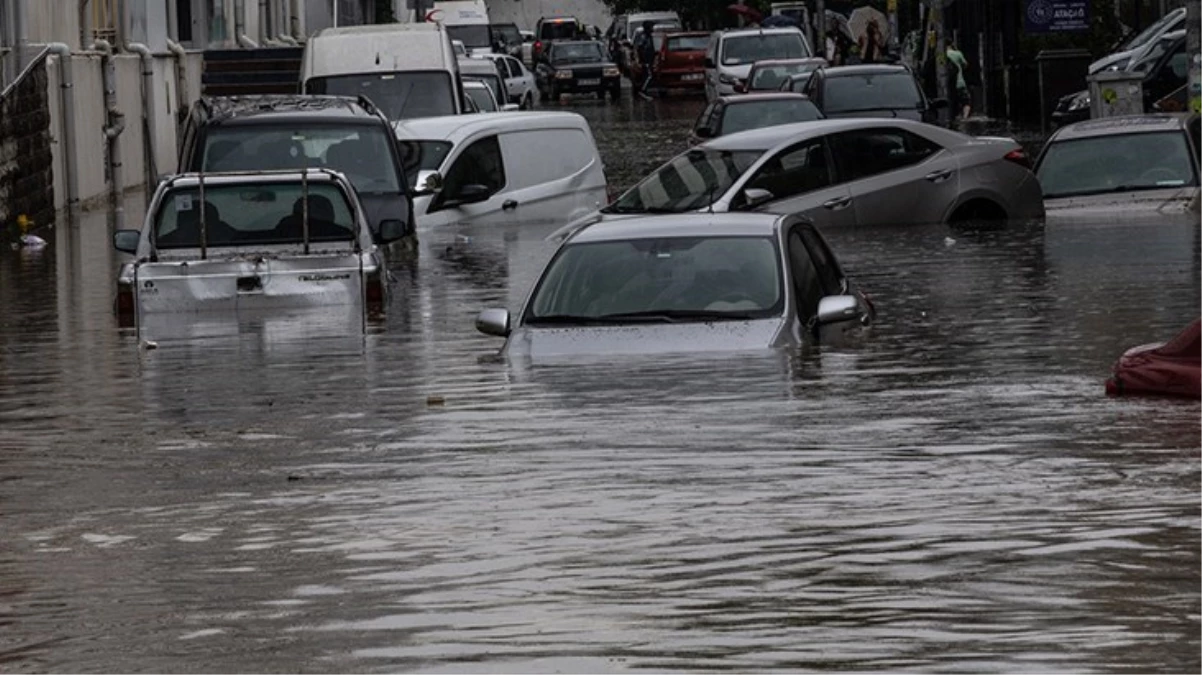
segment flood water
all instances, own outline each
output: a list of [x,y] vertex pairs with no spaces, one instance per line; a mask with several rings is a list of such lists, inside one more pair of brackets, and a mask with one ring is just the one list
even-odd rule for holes
[[[1200,671],[1200,403],[1109,398],[1102,389],[1111,364],[1128,346],[1167,339],[1199,314],[1201,268],[1198,224],[1107,225],[962,231],[930,226],[826,232],[837,256],[877,303],[878,322],[861,342],[795,352],[583,360],[549,365],[508,364],[494,356],[501,341],[474,332],[473,317],[484,306],[518,307],[551,250],[543,229],[514,226],[423,232],[418,262],[399,269],[386,323],[366,330],[342,312],[177,320],[155,327],[156,350],[141,348],[137,334],[117,329],[110,307],[117,262],[103,213],[59,229],[46,251],[0,252],[0,671],[251,672],[549,672],[878,670],[937,672],[1196,672]],[[700,101],[649,104],[568,104],[590,118],[614,183],[623,187],[679,149]]]

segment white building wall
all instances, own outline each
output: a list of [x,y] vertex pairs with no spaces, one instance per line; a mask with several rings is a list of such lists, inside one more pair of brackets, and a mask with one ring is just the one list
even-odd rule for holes
[[38,43],[61,42],[68,44],[74,49],[80,49],[80,26],[77,0],[14,0],[24,3],[25,31],[28,43]]
[[590,26],[596,26],[603,31],[608,27],[612,19],[612,15],[608,7],[599,0],[486,0],[490,21],[497,23],[513,22],[522,30],[533,30],[540,17],[573,16],[581,22]]

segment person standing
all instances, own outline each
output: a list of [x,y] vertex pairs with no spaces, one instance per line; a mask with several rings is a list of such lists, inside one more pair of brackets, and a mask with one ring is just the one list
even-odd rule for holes
[[961,120],[967,120],[971,113],[971,97],[965,74],[969,66],[967,59],[954,42],[949,42],[946,49],[946,58],[955,68],[955,109],[961,111]]
[[641,68],[642,81],[636,92],[645,99],[651,98],[648,92],[653,76],[653,66],[655,54],[653,35],[654,22],[649,20],[643,22],[642,31],[636,36],[635,49]]
[[858,43],[860,56],[863,63],[874,63],[881,60],[881,56],[884,46],[884,36],[876,20],[874,19],[868,23],[864,34],[860,36]]

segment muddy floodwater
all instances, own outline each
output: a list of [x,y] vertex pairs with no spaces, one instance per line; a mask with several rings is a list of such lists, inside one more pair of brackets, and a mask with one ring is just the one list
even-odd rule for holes
[[[482,307],[518,307],[552,249],[542,229],[517,225],[422,232],[417,263],[400,266],[387,320],[364,331],[351,312],[172,319],[147,329],[157,350],[117,327],[110,308],[117,263],[104,213],[55,230],[50,248],[0,255],[0,671],[251,672],[556,672],[877,670],[927,672],[1200,672],[1200,407],[1198,401],[1107,399],[1102,385],[1114,360],[1129,346],[1168,339],[1200,312],[1198,223],[1106,224],[972,230],[907,226],[826,232],[838,257],[876,302],[879,321],[852,344],[790,352],[583,360],[551,364],[511,364],[494,357],[501,341],[475,332],[472,319]],[[590,117],[614,184],[625,187],[681,147],[700,100],[647,104],[626,99],[615,105],[586,101],[562,106]]]

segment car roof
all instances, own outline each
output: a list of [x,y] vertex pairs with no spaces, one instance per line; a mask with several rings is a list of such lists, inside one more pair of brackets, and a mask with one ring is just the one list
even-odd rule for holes
[[375,108],[368,98],[358,99],[346,96],[283,94],[265,95],[204,97],[197,103],[209,113],[209,123],[268,122],[282,118],[295,120],[299,118],[313,121],[340,120],[362,122],[380,121]]
[[821,69],[824,75],[829,78],[833,77],[896,73],[908,73],[912,71],[904,65],[894,64],[861,64],[857,65],[852,65],[827,67]]
[[760,34],[785,34],[794,33],[801,34],[800,28],[793,26],[783,26],[781,27],[765,27],[739,28],[723,30],[718,33],[719,39],[726,39],[734,37],[741,37]]
[[578,231],[566,240],[565,245],[639,239],[708,236],[739,236],[760,237],[774,235],[780,222],[789,217],[777,214],[754,212],[728,212],[724,213],[689,213],[633,217],[595,223]]
[[585,44],[600,46],[600,43],[594,40],[558,40],[551,43],[551,48],[554,48],[562,46],[567,46]]
[[328,183],[349,184],[343,175],[327,168],[316,167],[307,171],[285,170],[273,170],[199,174],[194,172],[183,173],[172,176],[162,183],[162,189],[195,187],[200,184],[202,175],[205,186],[213,185],[250,184],[267,182]]
[[465,138],[480,132],[500,132],[540,130],[550,127],[564,127],[588,129],[587,121],[578,113],[554,111],[515,111],[511,112],[483,113],[468,115],[452,115],[401,120],[394,123],[394,129],[397,137],[403,140],[448,140]]
[[788,65],[807,65],[813,63],[822,63],[826,60],[822,57],[812,57],[781,59],[764,59],[753,62],[753,69],[757,69],[763,67],[768,67]]
[[817,135],[866,128],[878,127],[883,125],[904,128],[922,128],[930,126],[917,121],[894,118],[842,118],[818,120],[765,127],[722,136],[704,143],[699,146],[706,149],[735,151],[742,150],[755,150],[766,151],[774,148],[783,143],[795,141],[800,133]]
[[471,57],[466,58],[461,58],[457,59],[460,72],[464,75],[490,74],[496,76],[497,74],[495,62],[490,59],[486,59]]
[[1185,130],[1193,116],[1189,114],[1152,113],[1148,114],[1110,117],[1087,120],[1068,125],[1056,131],[1050,139],[1048,143],[1083,138],[1127,134]]

